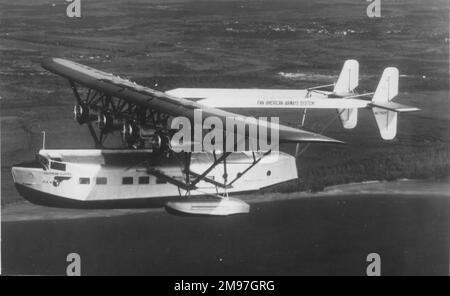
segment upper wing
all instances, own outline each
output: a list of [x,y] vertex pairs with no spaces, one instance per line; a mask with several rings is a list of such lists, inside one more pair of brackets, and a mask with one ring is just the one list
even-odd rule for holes
[[[219,118],[225,123],[226,118],[241,117],[241,115],[206,106],[199,103],[158,91],[142,86],[123,78],[80,64],[68,60],[57,58],[53,58],[45,61],[41,64],[44,68],[54,73],[90,88],[103,92],[107,94],[137,105],[150,108],[159,112],[174,116],[184,116],[193,122],[195,109],[201,109],[204,117],[215,116]],[[280,124],[270,124],[269,128],[278,128],[280,142],[311,142],[342,143],[342,142],[325,136]]]

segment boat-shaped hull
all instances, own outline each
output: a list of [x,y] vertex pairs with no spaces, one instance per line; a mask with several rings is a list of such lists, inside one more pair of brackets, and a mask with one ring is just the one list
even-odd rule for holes
[[[20,194],[31,201],[37,203],[44,204],[49,201],[56,205],[71,206],[92,205],[122,207],[137,205],[159,206],[168,201],[179,200],[189,196],[219,195],[225,193],[224,189],[217,185],[225,182],[225,176],[228,181],[240,176],[232,185],[226,189],[226,193],[232,194],[258,190],[297,178],[297,171],[294,157],[281,153],[274,158],[266,157],[242,175],[253,161],[252,155],[247,153],[234,153],[227,162],[227,169],[225,174],[223,165],[219,164],[205,176],[213,183],[205,180],[199,182],[193,190],[188,191],[151,172],[157,171],[161,174],[182,182],[185,178],[183,167],[175,161],[168,159],[163,161],[152,159],[152,153],[131,151],[127,152],[110,150],[41,150],[38,155],[38,162],[33,165],[13,165],[12,172],[15,184]],[[207,169],[213,162],[213,157],[206,153],[193,154],[190,167],[191,171],[199,175]]]

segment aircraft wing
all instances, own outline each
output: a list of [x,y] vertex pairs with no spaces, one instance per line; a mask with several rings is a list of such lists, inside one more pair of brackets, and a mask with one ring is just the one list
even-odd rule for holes
[[[147,107],[157,111],[163,113],[173,116],[183,116],[192,121],[194,120],[194,110],[201,109],[203,118],[210,116],[215,116],[221,119],[225,123],[226,117],[243,117],[241,115],[206,106],[197,102],[178,97],[146,87],[139,85],[129,80],[77,63],[68,60],[57,58],[51,58],[43,62],[42,65],[47,70],[86,87],[93,89],[134,104],[138,106]],[[342,142],[322,135],[280,124],[278,124],[280,142],[313,142],[336,143],[342,143]],[[271,124],[269,128],[276,128],[276,125]]]

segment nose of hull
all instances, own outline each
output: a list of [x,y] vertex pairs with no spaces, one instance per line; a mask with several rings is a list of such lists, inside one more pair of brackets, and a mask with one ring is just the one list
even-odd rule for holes
[[37,184],[37,173],[36,169],[21,167],[12,167],[12,174],[15,185],[16,184],[27,186],[32,186]]

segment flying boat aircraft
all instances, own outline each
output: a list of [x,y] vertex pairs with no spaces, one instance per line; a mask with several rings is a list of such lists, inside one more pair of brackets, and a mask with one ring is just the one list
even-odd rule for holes
[[[244,141],[250,141],[252,136],[247,132],[252,129],[258,130],[257,137],[261,137],[261,131],[271,135],[275,130],[279,143],[263,149],[259,146],[248,149],[232,151],[217,149],[194,151],[179,147],[171,140],[175,132],[170,122],[181,116],[194,123],[197,111],[201,110],[203,117],[213,117],[224,122],[229,118],[243,118],[240,114],[229,112],[226,108],[268,108],[337,109],[344,128],[355,128],[357,121],[357,109],[362,108],[372,108],[382,139],[393,139],[396,135],[397,113],[419,109],[391,102],[398,93],[398,69],[386,67],[375,93],[356,94],[354,90],[358,85],[358,62],[354,60],[346,61],[336,84],[315,87],[304,90],[229,89],[181,88],[163,92],[139,85],[127,79],[71,61],[59,58],[51,58],[41,64],[45,69],[67,79],[75,97],[74,118],[81,125],[86,125],[94,141],[95,149],[41,149],[33,162],[13,166],[12,171],[15,184],[21,195],[34,202],[47,204],[94,205],[116,202],[124,206],[149,200],[160,201],[170,209],[187,214],[212,215],[226,215],[250,212],[250,206],[242,200],[230,197],[228,193],[238,193],[256,191],[298,178],[295,156],[274,150],[280,143],[320,143],[339,144],[343,142],[320,134],[278,123],[262,121],[245,121],[246,129],[236,131]],[[107,136],[119,134],[125,148],[115,149],[106,147],[105,143]],[[220,132],[225,143],[227,132],[224,128]],[[196,145],[195,138],[186,145],[191,146]],[[324,89],[334,85],[332,92]],[[372,100],[360,99],[372,95]]]

